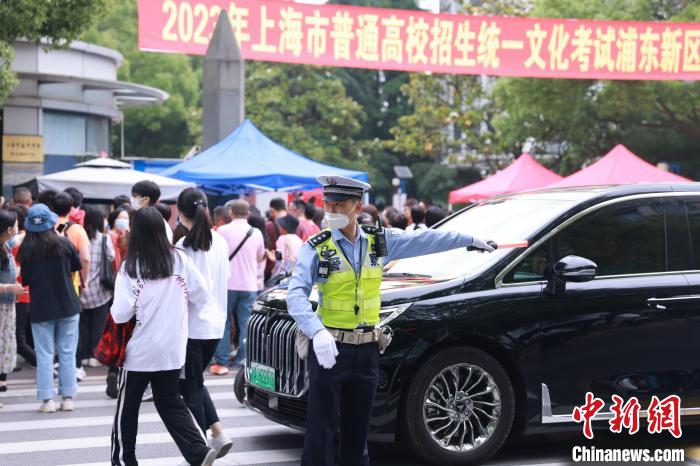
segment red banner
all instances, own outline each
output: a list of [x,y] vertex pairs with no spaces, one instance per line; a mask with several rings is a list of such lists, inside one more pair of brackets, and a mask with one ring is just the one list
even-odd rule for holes
[[328,5],[318,6],[276,1],[246,0],[138,0],[140,50],[204,55],[219,13],[224,10],[228,15],[245,59],[252,60],[403,71],[555,78],[648,80],[700,80],[700,23],[637,22],[526,18],[440,14],[416,11]]

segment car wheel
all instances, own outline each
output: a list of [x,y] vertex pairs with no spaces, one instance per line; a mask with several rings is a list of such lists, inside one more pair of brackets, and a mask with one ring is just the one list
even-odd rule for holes
[[506,372],[496,359],[483,351],[474,348],[458,347],[443,350],[430,357],[418,370],[408,390],[403,419],[404,438],[422,458],[431,463],[473,465],[482,463],[500,449],[509,434],[514,419],[515,401],[512,384]]
[[234,394],[237,400],[243,405],[245,398],[245,368],[241,367],[236,374],[234,380]]

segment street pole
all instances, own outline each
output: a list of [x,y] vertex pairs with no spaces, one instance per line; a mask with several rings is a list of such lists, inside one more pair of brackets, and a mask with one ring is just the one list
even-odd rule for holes
[[122,113],[122,117],[121,121],[120,130],[121,134],[120,139],[121,146],[120,151],[121,155],[120,158],[124,160],[125,154],[124,127],[124,123],[125,117],[123,111]]

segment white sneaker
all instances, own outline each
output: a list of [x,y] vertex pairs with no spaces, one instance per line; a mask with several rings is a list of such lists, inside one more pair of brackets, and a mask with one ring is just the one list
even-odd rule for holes
[[73,411],[74,409],[73,399],[71,398],[63,398],[63,399],[60,406],[60,410],[63,411]]
[[147,402],[149,401],[153,401],[153,395],[152,390],[150,384],[149,384],[146,388],[142,397],[142,401]]
[[[212,449],[210,449],[210,450],[205,457],[201,464],[203,466],[211,466],[214,462],[217,457],[216,456],[216,450]],[[191,464],[185,460],[177,466],[188,466]]]
[[76,369],[76,377],[79,382],[84,380],[85,379],[87,375],[86,372],[83,367],[80,367]]
[[211,449],[205,457],[201,464],[203,466],[210,466],[213,464],[217,457],[217,453],[215,449]]
[[97,368],[95,367],[100,367],[103,365],[95,358],[89,358],[87,365],[90,367]]
[[233,445],[232,440],[222,433],[218,437],[214,437],[209,440],[208,445],[212,448],[216,450],[217,454],[216,459],[221,458],[225,456],[229,452]]
[[54,413],[56,410],[53,399],[48,399],[50,400],[44,401],[42,402],[39,408],[39,411],[45,413]]
[[81,361],[81,365],[84,366],[89,365],[89,359],[82,359]]

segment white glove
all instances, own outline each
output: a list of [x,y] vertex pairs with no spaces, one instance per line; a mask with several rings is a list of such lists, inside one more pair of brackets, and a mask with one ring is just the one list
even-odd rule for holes
[[334,338],[328,330],[324,328],[324,329],[317,332],[313,337],[313,348],[319,364],[326,369],[330,369],[336,364],[336,357],[339,353],[337,349],[336,342]]
[[470,251],[476,250],[480,252],[492,252],[496,250],[498,246],[494,241],[490,240],[484,240],[474,237],[471,245],[466,248]]

